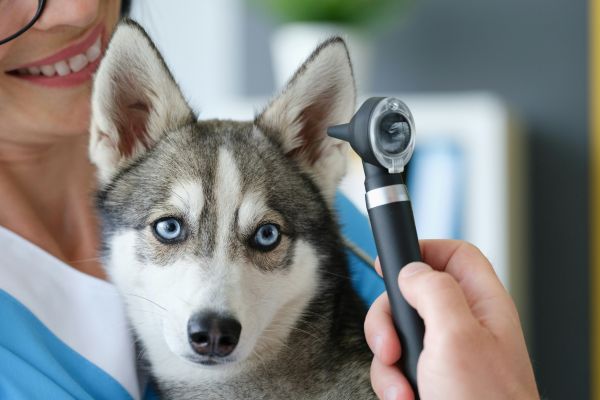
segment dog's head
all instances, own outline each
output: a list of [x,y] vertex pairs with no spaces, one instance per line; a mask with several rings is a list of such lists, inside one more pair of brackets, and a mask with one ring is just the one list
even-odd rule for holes
[[354,110],[355,87],[345,42],[336,37],[323,43],[298,70],[283,91],[252,122],[197,121],[152,42],[135,22],[120,23],[96,75],[93,92],[90,155],[98,170],[99,182],[98,207],[102,219],[105,261],[109,274],[124,296],[134,328],[145,346],[154,369],[163,369],[160,375],[182,379],[198,370],[228,371],[241,364],[268,358],[283,342],[309,302],[322,288],[319,268],[331,252],[326,247],[339,244],[329,209],[338,183],[345,171],[345,144],[326,135],[327,126],[347,122]]

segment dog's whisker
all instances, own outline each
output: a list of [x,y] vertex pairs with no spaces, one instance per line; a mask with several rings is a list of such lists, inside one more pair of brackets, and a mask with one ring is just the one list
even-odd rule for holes
[[[310,336],[316,340],[321,341],[322,339],[320,336],[315,333],[293,326],[289,326],[288,329],[302,333],[306,335]],[[271,324],[272,327],[280,327],[287,328],[283,325],[281,325]]]
[[256,348],[251,353],[253,357],[257,358],[259,362],[261,365],[265,363],[265,361],[264,357],[260,355]]
[[336,277],[347,280],[352,280],[350,276],[347,276],[339,274],[334,273],[329,271],[324,270],[320,272]]
[[137,356],[138,360],[142,360],[145,359],[146,352],[147,352],[146,348],[142,346]]
[[[140,308],[129,307],[129,309],[136,312],[140,312],[157,316],[161,318],[167,317],[165,313],[160,313],[156,311],[155,310],[155,309],[152,310]],[[149,321],[147,322],[151,322],[153,321]]]
[[321,313],[318,313],[313,311],[307,310],[305,310],[301,312],[300,318],[309,317],[315,317],[316,319],[325,321],[329,319]]
[[276,337],[264,336],[259,340],[263,341],[277,345],[281,346],[289,350],[293,350],[293,349],[289,344],[288,345],[284,339]]
[[137,294],[131,293],[123,293],[123,295],[139,298],[143,300],[145,300],[154,305],[158,307],[167,312],[169,310],[156,302],[143,296]]

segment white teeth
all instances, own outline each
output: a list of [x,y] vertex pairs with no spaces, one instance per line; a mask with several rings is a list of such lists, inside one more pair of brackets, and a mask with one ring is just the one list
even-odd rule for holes
[[48,77],[53,76],[55,75],[56,71],[53,65],[43,65],[45,66],[41,66],[41,70],[42,74]]
[[63,60],[51,65],[36,66],[27,68],[19,68],[16,72],[22,75],[38,75],[42,74],[45,76],[50,77],[55,75],[64,76],[74,72],[78,72],[84,69],[89,63],[93,62],[99,58],[101,54],[101,39],[99,36],[94,43],[83,53],[75,55],[67,60]]
[[70,69],[74,72],[77,72],[81,70],[88,64],[88,60],[86,56],[82,54],[79,54],[69,59],[69,65]]
[[93,62],[94,61],[100,56],[101,52],[101,49],[100,36],[96,41],[86,52],[86,58],[87,56],[89,62]]
[[71,71],[67,62],[64,61],[60,61],[55,64],[54,65],[55,69],[59,76],[63,76],[67,75],[72,72]]

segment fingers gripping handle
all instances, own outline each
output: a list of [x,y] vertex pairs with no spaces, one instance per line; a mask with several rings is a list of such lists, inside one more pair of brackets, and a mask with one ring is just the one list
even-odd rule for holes
[[424,324],[416,311],[406,301],[399,290],[398,277],[401,268],[413,261],[421,261],[421,255],[411,205],[407,195],[404,200],[402,196],[394,195],[385,197],[377,196],[368,197],[373,191],[367,193],[367,203],[368,211],[379,257],[386,289],[390,302],[394,324],[402,345],[402,356],[400,362],[403,371],[411,385],[417,399],[418,395],[416,375],[418,358],[423,348]]

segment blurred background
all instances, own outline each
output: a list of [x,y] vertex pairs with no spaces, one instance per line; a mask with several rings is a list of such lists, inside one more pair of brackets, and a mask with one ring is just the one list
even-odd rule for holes
[[[149,30],[193,107],[200,112],[201,117],[251,118],[282,85],[320,40],[339,32],[347,39],[356,69],[359,99],[375,95],[394,95],[404,100],[413,112],[418,130],[417,147],[408,178],[420,237],[455,237],[472,241],[484,250],[517,302],[522,317],[541,395],[551,399],[582,399],[591,398],[591,358],[590,215],[589,31],[587,0],[512,0],[480,1],[458,0],[305,0],[133,1],[131,15]],[[360,165],[352,158],[349,176],[340,189],[360,210],[362,206],[362,181]]]

